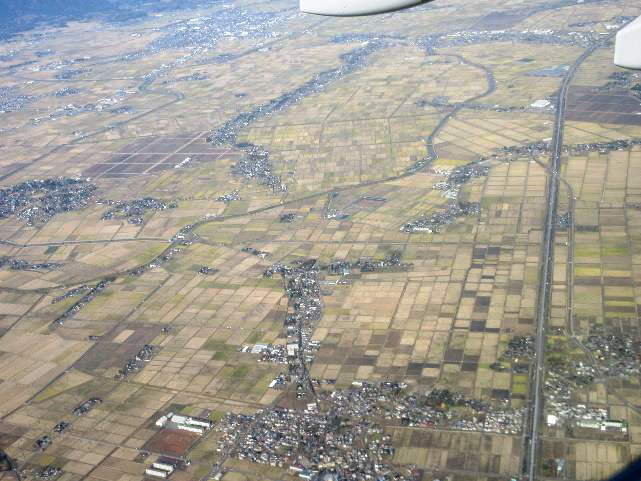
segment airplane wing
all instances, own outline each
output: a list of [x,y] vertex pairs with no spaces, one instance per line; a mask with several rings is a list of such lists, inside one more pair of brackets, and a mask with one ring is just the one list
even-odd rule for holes
[[321,15],[336,16],[357,16],[378,14],[398,10],[425,3],[431,0],[300,0],[300,8],[302,12]]
[[641,16],[620,30],[616,35],[616,39],[614,63],[618,66],[631,69],[641,69]]

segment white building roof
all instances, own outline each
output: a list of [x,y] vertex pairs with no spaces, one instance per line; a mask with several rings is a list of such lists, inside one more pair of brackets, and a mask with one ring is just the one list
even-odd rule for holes
[[531,107],[538,108],[545,108],[549,106],[550,105],[550,101],[542,99],[540,99],[531,104]]

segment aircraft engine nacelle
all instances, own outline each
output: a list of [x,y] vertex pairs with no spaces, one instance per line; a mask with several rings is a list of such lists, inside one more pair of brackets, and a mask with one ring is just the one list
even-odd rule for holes
[[631,69],[641,69],[641,17],[639,17],[618,32],[616,36],[615,54],[614,63],[618,66]]
[[398,10],[425,3],[430,0],[300,0],[300,11],[307,13],[331,16],[357,16],[379,14]]

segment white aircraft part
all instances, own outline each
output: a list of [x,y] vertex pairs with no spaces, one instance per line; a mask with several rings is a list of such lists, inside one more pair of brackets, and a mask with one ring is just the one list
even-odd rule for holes
[[384,13],[406,8],[428,2],[428,0],[300,0],[300,8],[302,12],[315,14],[333,16],[357,16]]
[[618,66],[631,69],[641,69],[641,16],[617,32],[616,39],[614,63]]

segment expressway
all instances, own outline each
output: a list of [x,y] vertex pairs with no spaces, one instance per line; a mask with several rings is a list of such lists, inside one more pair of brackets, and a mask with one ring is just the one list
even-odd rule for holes
[[606,45],[616,35],[616,31],[598,42],[592,45],[577,59],[568,72],[564,79],[558,94],[554,131],[551,146],[551,153],[548,168],[547,199],[547,210],[544,222],[544,232],[541,259],[536,317],[535,358],[532,387],[533,402],[531,408],[527,436],[529,441],[526,465],[528,480],[534,481],[537,469],[538,449],[538,439],[540,435],[540,422],[542,414],[542,394],[544,379],[545,327],[549,312],[553,279],[555,232],[559,194],[560,171],[563,142],[564,121],[568,89],[580,65],[596,50]]

